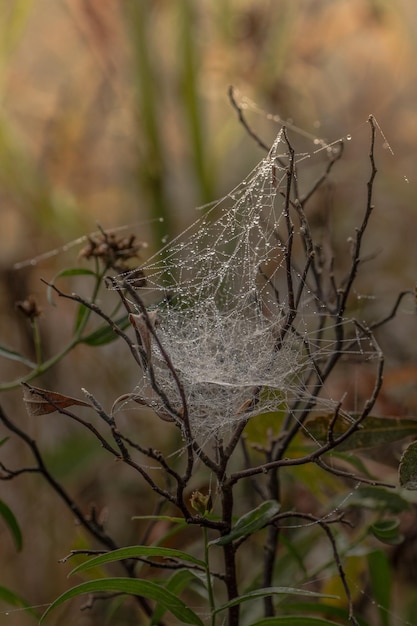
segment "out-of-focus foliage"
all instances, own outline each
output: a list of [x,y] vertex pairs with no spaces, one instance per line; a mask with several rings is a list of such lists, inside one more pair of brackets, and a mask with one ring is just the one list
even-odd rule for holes
[[[198,0],[145,0],[137,2],[90,0],[0,0],[0,244],[1,344],[34,362],[37,357],[26,320],[15,312],[14,304],[33,292],[41,303],[40,328],[49,357],[69,338],[73,328],[73,313],[61,302],[53,309],[48,304],[39,277],[51,280],[59,268],[74,264],[74,254],[66,253],[15,273],[12,263],[31,258],[95,229],[98,221],[104,228],[133,222],[138,235],[154,250],[194,219],[193,208],[223,195],[264,155],[239,124],[226,95],[230,83],[258,106],[248,109],[249,120],[268,144],[277,130],[268,114],[277,115],[310,134],[330,140],[348,136],[344,165],[337,173],[337,186],[320,193],[312,210],[317,225],[331,226],[334,245],[345,245],[346,231],[363,205],[363,187],[356,175],[365,167],[368,136],[365,127],[368,115],[373,112],[395,154],[381,144],[376,223],[367,242],[369,266],[359,284],[374,316],[400,291],[414,285],[417,254],[414,209],[417,181],[415,154],[416,48],[417,9],[413,0]],[[56,558],[85,539],[35,476],[28,482],[1,483],[0,494],[23,529],[37,528],[36,538],[16,557],[9,530],[2,534],[4,584],[34,603],[49,602],[66,586],[65,572],[56,575]],[[140,533],[129,521],[133,514],[147,513],[141,490],[125,469],[121,474],[126,480],[114,484],[112,471],[96,451],[90,453],[74,428],[60,421],[30,423],[31,432],[50,450],[51,470],[62,471],[62,459],[66,458],[65,475],[87,509],[93,499],[98,510],[107,505],[110,528],[127,542],[138,542]],[[42,385],[78,395],[80,385],[105,391],[108,398],[131,387],[133,373],[111,344],[91,356],[87,346],[78,346],[77,351],[43,378]],[[406,307],[381,341],[392,366],[378,404],[388,415],[412,415],[416,408],[414,318]],[[415,566],[413,529],[405,521],[409,561],[399,548],[393,550],[393,562],[406,581]],[[19,362],[0,361],[1,383],[22,375]],[[376,597],[382,597],[387,583],[376,576],[382,557],[374,556],[370,567]],[[303,474],[292,495],[296,501],[311,497],[309,477]],[[11,626],[34,623],[32,618],[17,613],[6,618]],[[11,393],[3,397],[8,410],[22,411]],[[364,377],[354,382],[357,395],[366,394],[368,381]],[[83,620],[77,614],[62,614],[58,621]],[[404,593],[404,606],[417,601]],[[149,419],[149,431],[163,438]],[[353,578],[363,576],[352,564]],[[10,458],[24,453],[16,446]],[[313,529],[304,542],[311,546]],[[400,459],[402,450],[389,451]],[[303,535],[296,544],[303,551]]]

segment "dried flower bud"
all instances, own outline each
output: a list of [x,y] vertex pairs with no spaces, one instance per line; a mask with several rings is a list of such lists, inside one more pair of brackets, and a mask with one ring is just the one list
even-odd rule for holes
[[25,300],[21,301],[17,301],[15,304],[16,309],[20,311],[28,318],[32,321],[37,317],[41,316],[42,310],[38,306],[35,299],[33,295],[29,295]]
[[205,495],[198,491],[193,491],[190,501],[192,508],[198,512],[201,516],[205,516],[212,511],[212,501],[211,494]]

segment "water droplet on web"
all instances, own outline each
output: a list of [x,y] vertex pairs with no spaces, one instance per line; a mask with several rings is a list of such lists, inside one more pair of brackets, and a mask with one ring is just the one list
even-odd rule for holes
[[409,184],[409,180],[407,176],[403,175],[405,176],[403,177],[405,182],[408,184]]
[[347,136],[346,134],[346,139],[347,141],[351,141],[352,137],[351,133],[350,135],[349,133]]

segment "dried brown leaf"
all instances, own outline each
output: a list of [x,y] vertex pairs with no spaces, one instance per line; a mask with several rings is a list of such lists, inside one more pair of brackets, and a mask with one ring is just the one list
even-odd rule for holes
[[23,393],[23,398],[29,416],[37,416],[52,413],[58,410],[67,408],[74,405],[90,407],[91,405],[84,401],[52,391],[30,386],[25,383]]
[[156,323],[156,311],[148,313],[148,320],[146,320],[143,314],[130,314],[129,319],[131,323],[137,330],[140,336],[141,341],[143,347],[145,351],[146,357],[150,362],[151,356],[152,335],[149,329],[148,325],[149,323],[154,327]]
[[145,406],[152,409],[157,416],[164,421],[171,422],[175,421],[168,411],[160,407],[156,408],[153,401],[151,399],[147,399],[135,393],[127,393],[117,398],[113,405],[112,410],[112,415],[120,404],[125,403],[132,401],[143,406]]
[[132,400],[139,404],[143,406],[147,406],[152,409],[157,416],[164,421],[170,422],[174,422],[174,419],[168,411],[161,407],[155,407],[153,402],[142,397],[137,395],[132,396]]

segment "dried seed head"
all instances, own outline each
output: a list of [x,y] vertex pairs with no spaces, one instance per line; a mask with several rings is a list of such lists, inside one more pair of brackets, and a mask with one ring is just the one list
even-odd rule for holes
[[42,312],[41,308],[39,307],[33,295],[29,295],[25,300],[21,301],[17,301],[15,304],[16,309],[20,311],[28,318],[32,321],[36,318],[40,316]]
[[[140,250],[146,247],[146,243],[136,241],[136,236],[133,234],[127,237],[119,236],[114,233],[110,233],[101,229],[101,234],[97,236],[88,236],[88,245],[83,248],[80,252],[79,257],[87,259],[96,258],[100,260],[106,268],[111,268],[118,272],[125,272],[131,270],[127,262],[133,259],[138,259]],[[141,277],[143,280],[143,273]]]

